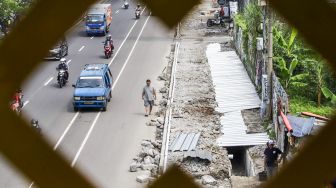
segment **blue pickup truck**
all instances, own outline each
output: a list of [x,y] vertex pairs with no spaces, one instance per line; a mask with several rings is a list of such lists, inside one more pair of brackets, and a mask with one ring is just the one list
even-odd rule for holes
[[112,97],[112,93],[113,77],[109,68],[107,64],[89,64],[84,67],[77,81],[73,86],[75,88],[73,96],[73,102],[74,110],[77,111],[82,108],[99,108],[106,112],[107,105],[110,101]]

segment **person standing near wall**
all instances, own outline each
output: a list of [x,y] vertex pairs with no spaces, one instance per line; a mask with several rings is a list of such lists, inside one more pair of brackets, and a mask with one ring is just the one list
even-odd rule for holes
[[[278,164],[280,163],[283,158],[282,152],[279,148],[275,147],[275,143],[273,140],[269,140],[267,143],[267,147],[264,152],[264,163],[267,174],[268,179],[269,178],[275,175],[277,175],[276,174],[278,170]],[[279,157],[280,155],[280,159],[278,159]]]

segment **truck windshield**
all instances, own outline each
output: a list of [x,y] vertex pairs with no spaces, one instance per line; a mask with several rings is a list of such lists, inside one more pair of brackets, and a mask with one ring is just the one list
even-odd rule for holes
[[96,88],[100,87],[98,88],[105,86],[103,85],[103,81],[102,77],[80,77],[77,83],[76,88]]
[[87,18],[86,22],[89,23],[97,23],[98,22],[99,23],[104,22],[104,16],[102,15],[88,15]]

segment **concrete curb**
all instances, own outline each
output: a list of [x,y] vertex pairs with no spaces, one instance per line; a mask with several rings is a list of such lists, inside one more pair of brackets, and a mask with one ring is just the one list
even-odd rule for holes
[[177,60],[179,52],[179,49],[180,43],[178,42],[175,43],[174,56],[174,61],[173,61],[171,74],[170,81],[169,94],[168,98],[167,109],[165,115],[164,128],[163,133],[163,137],[161,150],[161,154],[159,166],[159,173],[162,174],[166,171],[167,167],[168,153],[169,140],[170,134],[170,130],[171,126],[170,123],[172,112],[171,105],[173,101],[175,84],[175,73]]

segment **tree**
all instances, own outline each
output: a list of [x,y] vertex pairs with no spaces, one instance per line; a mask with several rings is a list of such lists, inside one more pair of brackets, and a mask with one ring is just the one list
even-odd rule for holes
[[32,1],[30,0],[1,0],[0,3],[0,27],[2,32],[7,33],[7,31],[8,27],[12,24],[19,13],[29,5],[30,5]]
[[[304,80],[309,75],[306,73],[298,73],[294,74],[296,69],[299,64],[304,62],[300,62],[297,53],[299,50],[297,46],[293,44],[295,40],[297,35],[297,31],[294,29],[291,30],[291,33],[288,40],[286,40],[284,34],[275,27],[274,26],[273,31],[275,42],[276,42],[279,49],[277,51],[279,52],[274,56],[274,60],[278,69],[278,73],[280,76],[281,81],[285,84],[284,85],[285,90],[287,90],[291,84],[298,86],[305,86]],[[304,61],[306,60],[301,60]]]

